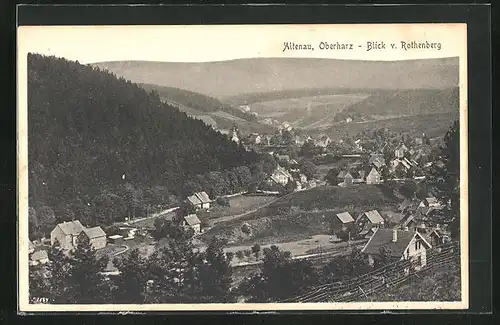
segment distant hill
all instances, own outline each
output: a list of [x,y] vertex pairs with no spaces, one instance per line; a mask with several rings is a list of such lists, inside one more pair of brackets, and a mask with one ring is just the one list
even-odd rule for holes
[[214,97],[221,98],[247,93],[274,92],[292,89],[314,88],[391,89],[444,89],[458,86],[458,58],[433,59],[400,61],[364,61],[308,58],[254,58],[215,62],[187,63],[132,61],[102,62],[92,64],[138,83],[146,83],[179,88],[201,93]]
[[250,165],[257,160],[256,154],[247,151],[200,121],[192,119],[176,108],[162,102],[157,94],[147,92],[136,84],[97,68],[62,59],[30,53],[28,57],[29,181],[30,204],[51,207],[59,218],[66,219],[87,217],[95,223],[110,221],[108,217],[115,218],[123,217],[123,207],[135,204],[143,208],[147,205],[166,204],[172,195],[180,196],[186,178],[216,170],[220,171]]

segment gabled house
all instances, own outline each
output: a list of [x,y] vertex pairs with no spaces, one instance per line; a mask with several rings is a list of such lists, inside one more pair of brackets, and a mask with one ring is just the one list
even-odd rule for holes
[[430,239],[433,246],[438,246],[450,242],[451,238],[449,233],[441,230],[439,229],[435,229],[428,235]]
[[182,225],[185,227],[189,227],[189,228],[193,229],[195,235],[201,233],[201,222],[197,216],[196,214],[192,214],[185,216],[183,219]]
[[289,155],[278,155],[280,154],[276,155],[276,157],[278,161],[278,162],[283,163],[288,163],[290,162],[290,158]]
[[371,163],[377,168],[382,168],[380,167],[386,166],[385,160],[382,156],[382,158],[378,158],[374,159]]
[[29,265],[33,265],[32,266],[41,264],[45,264],[48,262],[49,262],[48,254],[46,250],[36,250],[38,251],[34,251],[31,255],[30,253],[29,264]]
[[384,160],[384,155],[381,153],[372,153],[369,158],[368,163],[371,164],[376,160],[380,159]]
[[364,212],[356,219],[356,223],[358,228],[364,230],[374,227],[378,227],[384,224],[384,220],[383,218],[377,210],[373,210],[365,212]]
[[349,172],[347,172],[344,177],[343,184],[344,182],[345,186],[351,186],[353,184],[354,180],[354,179],[353,175]]
[[88,228],[84,228],[83,230],[78,237],[78,241],[80,242],[82,241],[86,241],[96,250],[106,247],[107,243],[107,238],[106,234],[101,227],[97,226],[98,227]]
[[189,203],[197,209],[208,209],[210,208],[210,204],[212,201],[209,197],[207,193],[204,191],[200,192],[197,192],[192,195],[187,197],[187,202]]
[[408,150],[408,148],[403,144],[402,144],[397,148],[395,150],[395,157],[401,159],[403,158],[405,154]]
[[401,221],[401,229],[406,230],[415,230],[420,232],[421,233],[427,233],[428,229],[427,222],[428,221],[426,217],[418,214],[407,213],[405,216]]
[[384,229],[378,228],[360,252],[365,255],[370,265],[374,265],[388,258],[388,262],[400,260],[408,260],[413,262],[416,270],[420,269],[426,266],[426,262],[427,250],[432,248],[431,244],[417,231],[416,232],[393,229]]
[[428,197],[423,200],[422,200],[418,206],[418,208],[424,207],[428,207],[439,208],[441,205],[438,200],[434,197]]
[[315,146],[318,147],[326,148],[332,142],[330,138],[327,136],[322,136],[322,137],[314,142]]
[[247,138],[247,142],[250,144],[258,145],[262,143],[263,139],[262,138],[259,134],[255,133],[253,133]]
[[293,179],[292,175],[284,168],[278,165],[274,172],[273,173],[270,177],[270,179],[276,183],[277,183],[284,186],[287,184],[290,179]]
[[349,172],[345,170],[341,170],[338,174],[337,176],[337,180],[340,182],[343,182],[345,177],[348,173]]
[[366,177],[366,183],[370,185],[381,184],[381,175],[376,168],[372,167],[370,171]]
[[72,221],[60,223],[52,230],[50,235],[51,239],[51,246],[56,244],[61,248],[67,250],[71,250],[75,248],[77,244],[77,238],[84,229],[83,225],[77,220]]

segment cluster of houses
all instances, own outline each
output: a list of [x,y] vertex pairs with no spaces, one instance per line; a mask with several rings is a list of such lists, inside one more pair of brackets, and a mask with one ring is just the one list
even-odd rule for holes
[[446,227],[438,223],[428,215],[429,212],[438,210],[443,208],[434,197],[429,197],[416,204],[416,210],[407,210],[412,205],[405,201],[401,204],[407,212],[405,216],[397,225],[390,228],[385,227],[386,221],[377,210],[373,210],[361,213],[355,220],[349,212],[344,212],[336,214],[334,221],[341,225],[343,231],[349,230],[349,238],[351,238],[351,231],[353,231],[352,238],[368,238],[368,242],[364,246],[361,251],[366,257],[371,266],[384,259],[390,258],[392,260],[411,260],[416,262],[416,267],[419,268],[426,266],[426,252],[433,247],[450,242],[450,234]]
[[[58,246],[66,252],[74,250],[78,244],[85,240],[96,250],[106,247],[107,243],[106,233],[102,229],[101,227],[96,227],[86,228],[77,219],[72,221],[64,222],[57,224],[50,234],[50,244]],[[29,241],[29,264],[32,265],[44,264],[49,261],[47,251],[44,249],[37,249],[33,242]]]

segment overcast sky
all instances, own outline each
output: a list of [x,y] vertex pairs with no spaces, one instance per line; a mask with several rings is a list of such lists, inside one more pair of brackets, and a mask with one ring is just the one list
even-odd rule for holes
[[[53,27],[23,26],[18,29],[18,48],[20,56],[32,52],[63,57],[83,63],[90,63],[106,61],[135,60],[175,62],[195,62],[218,61],[242,58],[271,57],[305,57],[374,60],[398,60],[424,58],[455,57],[465,53],[466,45],[466,30],[464,24],[436,24],[386,25],[285,25],[181,26],[57,26]],[[395,43],[400,47],[401,41],[415,41],[442,42],[442,50],[418,50],[414,51],[390,50],[389,43]],[[320,42],[335,43],[355,43],[354,51],[326,51],[318,48]],[[283,51],[285,41],[299,44],[308,43],[315,47],[314,51]],[[386,51],[366,51],[367,41],[383,41],[386,45]]]

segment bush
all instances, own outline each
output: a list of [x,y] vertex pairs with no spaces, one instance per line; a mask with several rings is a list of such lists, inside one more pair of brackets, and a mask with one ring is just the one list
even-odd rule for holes
[[226,197],[218,197],[216,201],[216,205],[217,204],[224,207],[230,207],[230,202],[228,198]]
[[251,228],[249,224],[248,223],[244,223],[241,227],[241,230],[244,234],[249,235],[251,234]]

